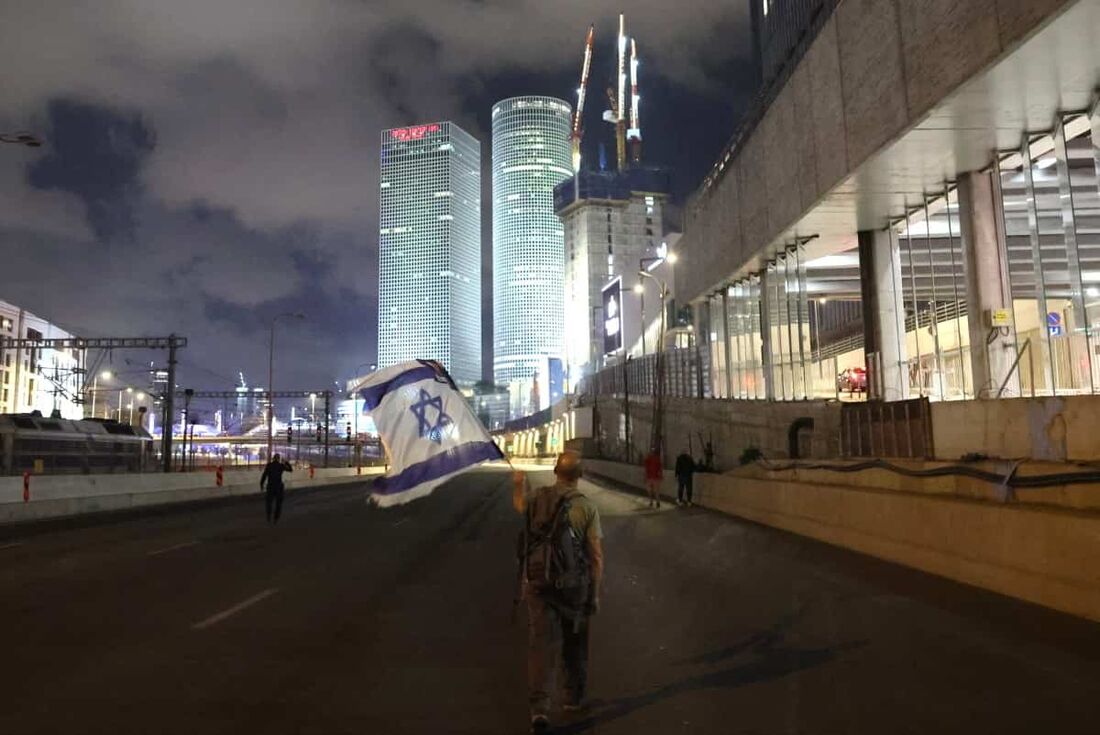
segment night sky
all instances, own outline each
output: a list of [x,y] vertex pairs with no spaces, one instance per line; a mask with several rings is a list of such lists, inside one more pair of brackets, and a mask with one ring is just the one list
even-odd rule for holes
[[[490,107],[497,99],[524,94],[554,95],[573,102],[587,25],[597,22],[597,43],[587,117],[586,156],[594,161],[600,140],[614,157],[609,126],[599,121],[614,63],[615,13],[623,9],[642,58],[643,129],[646,161],[672,167],[678,200],[693,190],[730,135],[753,90],[746,3],[720,0],[606,2],[602,0],[186,0],[139,0],[86,3],[8,0],[0,11],[0,131],[31,130],[48,140],[39,150],[0,145],[0,296],[84,336],[186,335],[192,343],[182,356],[180,383],[202,389],[230,389],[241,369],[254,385],[266,383],[267,325],[278,312],[304,311],[308,320],[280,327],[279,388],[321,389],[375,358],[379,133],[384,128],[449,118],[482,140],[485,274],[491,265]],[[157,353],[118,353],[113,363],[158,359]]]

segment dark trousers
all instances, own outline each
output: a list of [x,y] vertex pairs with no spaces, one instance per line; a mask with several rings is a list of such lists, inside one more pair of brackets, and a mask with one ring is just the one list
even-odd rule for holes
[[577,626],[573,614],[563,613],[555,606],[536,594],[529,594],[528,602],[529,648],[528,652],[529,698],[532,714],[549,714],[551,696],[555,689],[556,673],[560,662],[565,674],[565,694],[568,703],[580,704],[586,694],[589,641],[589,628],[587,616],[582,615]]
[[265,500],[266,513],[268,522],[273,521],[277,523],[280,517],[284,496],[284,489],[282,486],[274,487],[269,486],[266,491]]
[[685,490],[686,492],[686,502],[693,502],[693,475],[680,475],[678,478],[678,500],[682,503],[685,499]]

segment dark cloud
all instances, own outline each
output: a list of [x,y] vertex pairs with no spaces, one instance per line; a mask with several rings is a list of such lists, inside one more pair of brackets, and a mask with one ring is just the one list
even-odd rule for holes
[[81,200],[86,208],[88,223],[95,236],[102,241],[132,238],[134,231],[133,207],[143,192],[139,178],[144,163],[155,146],[155,135],[138,113],[124,113],[73,100],[55,99],[47,104],[46,153],[28,168],[27,180],[31,186],[44,190],[56,190],[73,194]]
[[[483,140],[485,203],[489,203],[489,109],[495,100],[518,94],[552,94],[571,100],[579,69],[583,37],[589,21],[599,25],[586,144],[590,158],[607,134],[601,89],[610,71],[617,2],[602,0],[363,0],[107,0],[95,3],[14,0],[0,8],[0,68],[4,77],[0,129],[34,128],[51,138],[47,149],[0,151],[0,295],[85,334],[187,334],[191,339],[184,365],[196,387],[211,387],[243,370],[255,380],[266,374],[267,325],[273,315],[289,310],[307,312],[308,321],[280,326],[280,364],[288,385],[320,386],[345,377],[373,355],[377,274],[378,139],[382,128],[428,120],[453,119]],[[748,91],[745,3],[710,0],[683,5],[637,0],[624,6],[643,59],[643,121],[648,159],[674,167],[681,196],[694,186],[730,132]]]

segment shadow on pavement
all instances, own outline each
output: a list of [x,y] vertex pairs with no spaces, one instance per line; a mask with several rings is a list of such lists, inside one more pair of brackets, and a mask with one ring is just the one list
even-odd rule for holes
[[858,641],[821,648],[795,648],[782,645],[785,633],[801,615],[800,611],[782,619],[769,629],[754,634],[737,644],[678,663],[682,665],[716,665],[743,654],[749,655],[754,659],[718,671],[686,677],[646,693],[616,699],[593,702],[594,713],[581,720],[555,727],[552,732],[562,735],[581,733],[629,715],[641,709],[682,693],[707,689],[729,689],[772,680],[829,663],[845,652],[863,647],[867,641]]

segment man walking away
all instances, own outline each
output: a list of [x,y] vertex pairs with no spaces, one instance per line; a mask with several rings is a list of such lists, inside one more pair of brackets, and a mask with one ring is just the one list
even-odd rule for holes
[[[690,506],[693,505],[693,477],[696,467],[694,460],[685,449],[676,459],[675,470],[678,483],[677,504]],[[685,490],[686,492],[686,502],[685,499]]]
[[525,525],[520,544],[520,573],[528,608],[528,670],[532,733],[548,732],[551,699],[560,658],[565,677],[565,711],[577,711],[583,708],[586,691],[589,644],[589,618],[598,611],[603,570],[602,531],[597,507],[577,489],[582,472],[580,454],[566,451],[559,457],[554,469],[556,484],[530,492],[524,473],[515,473],[514,501],[517,510],[525,513]]
[[268,523],[277,523],[280,517],[284,494],[284,485],[283,476],[284,472],[292,472],[294,468],[288,463],[283,461],[280,454],[276,453],[265,467],[260,480],[261,491],[266,489],[265,500],[266,514]]
[[644,458],[644,463],[646,486],[649,499],[649,508],[661,508],[660,495],[660,489],[663,476],[663,469],[661,457],[655,448]]

